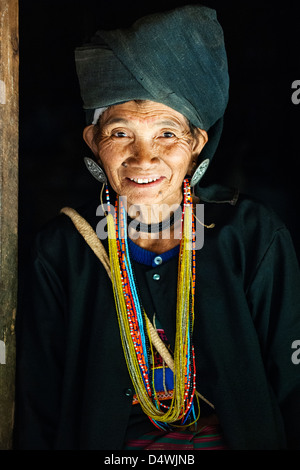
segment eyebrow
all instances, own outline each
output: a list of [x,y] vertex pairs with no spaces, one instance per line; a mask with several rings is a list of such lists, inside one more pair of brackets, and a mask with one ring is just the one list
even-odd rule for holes
[[181,127],[179,124],[172,120],[165,120],[157,122],[158,123],[154,125],[160,126],[173,127],[179,128],[180,127]]
[[[109,119],[108,120],[105,124],[104,122],[104,126],[106,126],[119,123],[128,124],[132,123],[132,121],[125,118],[119,117],[111,117],[113,118]],[[162,121],[155,122],[154,125],[156,127],[164,126],[169,127],[174,127],[179,128],[181,127],[179,124],[172,120],[160,120]]]
[[109,120],[105,122],[104,125],[109,125],[119,123],[129,124],[127,123],[131,122],[124,118],[120,118],[117,117],[113,118],[107,119]]

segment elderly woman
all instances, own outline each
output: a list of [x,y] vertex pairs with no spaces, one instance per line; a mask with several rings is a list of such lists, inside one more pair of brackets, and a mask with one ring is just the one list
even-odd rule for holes
[[[201,188],[199,182],[214,154],[221,135],[223,118],[228,98],[228,72],[222,31],[213,10],[196,5],[142,18],[129,29],[98,32],[91,43],[76,50],[76,64],[88,123],[83,136],[95,157],[85,162],[99,182],[100,199],[77,210],[67,208],[37,236],[26,302],[20,309],[18,348],[17,440],[19,449],[273,449],[300,448],[300,366],[293,356],[300,334],[299,268],[289,234],[281,221],[261,204],[219,186]],[[200,204],[204,204],[206,225],[196,212]],[[204,244],[195,243],[204,229]]]

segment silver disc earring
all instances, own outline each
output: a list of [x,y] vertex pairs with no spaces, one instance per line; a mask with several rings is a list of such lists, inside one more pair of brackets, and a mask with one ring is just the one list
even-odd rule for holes
[[209,165],[210,161],[209,159],[205,159],[205,160],[201,162],[197,169],[195,171],[191,179],[190,184],[191,187],[195,186],[201,179],[205,173]]
[[85,157],[84,160],[85,163],[87,168],[92,175],[93,176],[101,183],[103,184],[107,182],[107,178],[104,171],[103,170],[95,161],[88,157]]

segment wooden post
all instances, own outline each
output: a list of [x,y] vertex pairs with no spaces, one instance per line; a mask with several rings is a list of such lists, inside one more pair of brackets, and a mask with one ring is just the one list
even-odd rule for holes
[[14,412],[15,374],[15,341],[14,332],[17,297],[17,248],[18,194],[18,72],[19,64],[18,41],[18,0],[0,0],[0,450],[7,450],[12,448]]

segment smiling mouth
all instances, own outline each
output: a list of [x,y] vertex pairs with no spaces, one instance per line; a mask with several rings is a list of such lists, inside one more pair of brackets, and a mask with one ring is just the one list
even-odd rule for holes
[[127,178],[131,181],[137,184],[141,185],[145,185],[156,182],[163,179],[163,177],[158,177],[156,178]]

